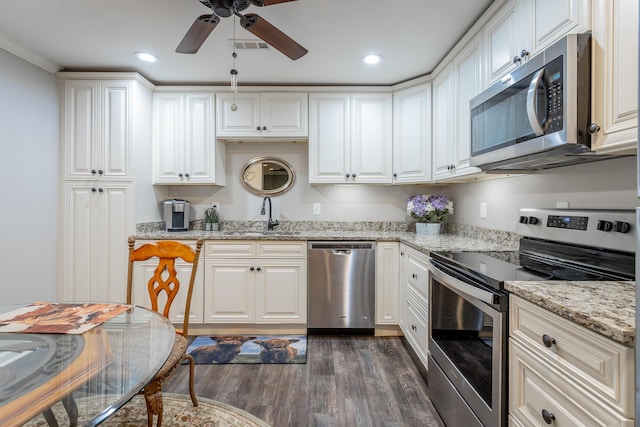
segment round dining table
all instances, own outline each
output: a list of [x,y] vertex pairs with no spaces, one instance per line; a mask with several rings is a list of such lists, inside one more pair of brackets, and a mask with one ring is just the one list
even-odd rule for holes
[[[29,333],[21,331],[11,332],[0,332],[0,426],[20,426],[35,417],[45,413],[52,414],[49,408],[59,402],[76,409],[80,414],[80,425],[93,426],[100,424],[137,394],[154,376],[168,358],[175,340],[175,329],[168,319],[152,310],[137,306],[125,306],[123,312],[82,333]],[[24,306],[0,306],[0,315],[11,313]],[[12,326],[7,322],[0,321],[0,326]],[[74,409],[67,409],[73,415]]]

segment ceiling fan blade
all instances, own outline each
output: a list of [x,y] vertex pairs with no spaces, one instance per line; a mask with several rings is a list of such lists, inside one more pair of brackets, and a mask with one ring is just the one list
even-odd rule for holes
[[278,50],[293,60],[297,60],[309,52],[306,49],[263,18],[255,14],[247,14],[242,17],[241,22],[242,27],[246,29]]
[[220,18],[214,15],[200,15],[194,22],[176,49],[176,53],[193,54],[197,52],[209,35],[220,21]]
[[288,2],[295,1],[297,0],[252,0],[252,4],[253,4],[260,7],[283,3]]

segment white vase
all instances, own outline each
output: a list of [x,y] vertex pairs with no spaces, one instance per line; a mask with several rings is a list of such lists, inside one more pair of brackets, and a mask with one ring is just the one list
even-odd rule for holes
[[441,223],[416,223],[416,234],[421,235],[436,235],[440,234],[441,230]]

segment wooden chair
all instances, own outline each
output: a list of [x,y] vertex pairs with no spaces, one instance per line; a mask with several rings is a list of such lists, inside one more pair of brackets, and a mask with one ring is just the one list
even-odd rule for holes
[[[168,318],[170,308],[180,288],[180,284],[175,267],[175,262],[179,257],[184,261],[192,264],[190,280],[188,285],[182,330],[176,330],[176,337],[170,356],[152,380],[145,386],[141,392],[145,396],[148,419],[148,427],[152,427],[154,415],[158,417],[157,426],[161,427],[163,411],[162,392],[162,384],[185,360],[189,361],[190,368],[189,379],[189,388],[192,402],[194,406],[199,406],[194,390],[194,359],[186,353],[188,344],[187,339],[191,300],[200,253],[203,243],[202,239],[197,240],[195,252],[190,246],[174,241],[160,241],[154,244],[144,244],[138,248],[134,249],[135,239],[133,236],[128,238],[129,256],[127,287],[127,303],[132,304],[133,276],[134,262],[144,261],[157,257],[159,262],[154,274],[147,283],[147,287],[152,309]],[[159,307],[159,302],[165,299],[159,297],[163,292],[167,293],[164,307]]]

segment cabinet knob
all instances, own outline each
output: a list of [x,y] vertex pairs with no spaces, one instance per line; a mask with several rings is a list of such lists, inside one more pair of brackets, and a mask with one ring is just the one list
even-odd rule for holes
[[184,174],[180,173],[177,175],[181,178],[184,176],[182,175]]
[[413,273],[412,274],[412,278],[417,279],[418,278],[417,274]]
[[267,129],[266,125],[265,127],[264,125],[262,128],[263,131],[266,131]]
[[248,269],[250,269],[250,271],[254,271],[255,268],[252,266]]
[[397,178],[398,174],[397,176],[397,173],[393,173],[393,177],[396,178]]
[[592,123],[588,126],[588,130],[589,134],[595,134],[600,131],[600,126],[596,123]]
[[556,419],[554,414],[550,412],[545,409],[544,408],[541,412],[543,420],[544,420],[546,424],[552,424],[555,419]]
[[550,335],[544,334],[542,337],[543,345],[544,343],[545,347],[549,348],[556,344],[556,342],[555,338],[548,336]]
[[103,174],[104,174],[103,170],[98,170],[98,174],[102,175]]
[[92,187],[91,190],[92,192],[96,192],[98,190],[94,187]]
[[101,194],[104,190],[103,188],[99,188],[98,190]]
[[530,52],[525,49],[523,49],[520,54],[520,57],[523,59],[528,58],[530,54]]
[[190,176],[189,172],[188,174],[187,172],[185,175],[186,178],[189,178]]
[[349,178],[351,176],[348,172],[346,175],[346,178]]
[[356,174],[354,172],[352,175],[353,178],[356,178]]
[[516,64],[520,63],[522,60],[519,56],[515,55],[513,59],[513,63]]
[[400,256],[404,256],[404,252],[400,252]]
[[94,169],[92,169],[91,172],[91,174],[96,174],[97,171]]
[[412,323],[411,328],[414,332],[415,331],[417,330],[417,327],[413,324]]
[[261,129],[260,125],[259,127],[258,125],[256,128],[257,131],[260,131]]
[[256,269],[257,271],[261,271],[261,267],[259,265]]

